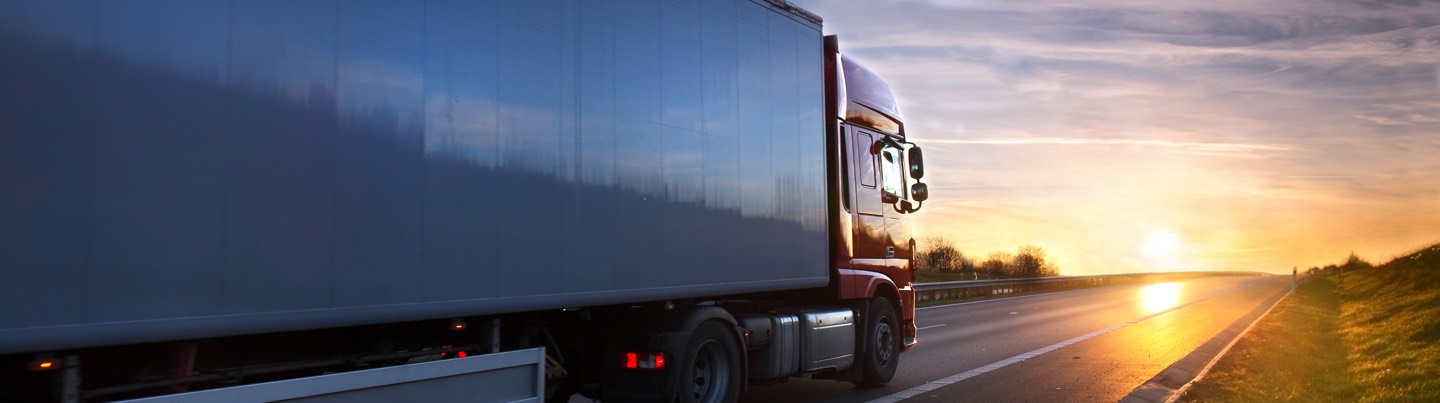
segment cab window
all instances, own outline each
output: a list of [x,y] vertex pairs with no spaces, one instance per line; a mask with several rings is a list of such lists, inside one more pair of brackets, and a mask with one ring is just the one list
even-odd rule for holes
[[901,155],[901,150],[892,144],[888,143],[881,148],[879,155],[881,164],[880,171],[882,191],[899,199],[905,199],[904,184],[903,162]]
[[872,188],[876,187],[876,177],[875,156],[871,154],[871,150],[870,146],[876,142],[870,133],[857,131],[855,144],[857,145],[854,149],[856,156],[858,178],[861,185],[867,187]]

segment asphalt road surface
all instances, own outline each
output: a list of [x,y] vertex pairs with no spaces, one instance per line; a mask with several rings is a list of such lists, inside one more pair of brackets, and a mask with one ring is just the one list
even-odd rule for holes
[[919,309],[920,345],[901,356],[900,367],[893,382],[884,388],[861,388],[837,381],[797,379],[773,386],[753,386],[741,396],[741,402],[859,402],[878,401],[993,402],[1001,401],[1090,402],[1116,402],[1226,328],[1289,288],[1290,276],[1246,276],[1205,278],[1147,285],[1123,285]]

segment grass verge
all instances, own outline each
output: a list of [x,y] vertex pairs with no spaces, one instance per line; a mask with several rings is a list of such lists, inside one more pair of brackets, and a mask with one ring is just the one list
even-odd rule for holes
[[1350,272],[1340,276],[1317,276],[1303,286],[1295,297],[1287,298],[1232,348],[1201,381],[1192,386],[1181,401],[1209,402],[1332,401],[1440,401],[1440,322],[1440,245],[1435,245],[1371,269]]
[[1191,387],[1181,401],[1212,402],[1250,401],[1255,402],[1286,401],[1353,401],[1354,388],[1347,374],[1347,352],[1338,330],[1341,304],[1334,285],[1328,278],[1314,278],[1301,287],[1296,295],[1286,299],[1231,348],[1227,355],[1213,367],[1204,379]]

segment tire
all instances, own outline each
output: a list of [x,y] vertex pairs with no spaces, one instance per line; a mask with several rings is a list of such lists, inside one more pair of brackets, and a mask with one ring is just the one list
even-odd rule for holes
[[711,320],[702,323],[692,334],[688,342],[679,372],[678,384],[674,401],[685,403],[716,403],[736,401],[744,384],[741,351],[733,331],[725,323],[715,320]]
[[863,369],[863,379],[853,382],[860,386],[872,387],[885,385],[892,380],[898,367],[900,352],[900,329],[895,309],[888,299],[876,296],[871,302],[865,329],[866,333],[864,341],[865,351],[860,358]]

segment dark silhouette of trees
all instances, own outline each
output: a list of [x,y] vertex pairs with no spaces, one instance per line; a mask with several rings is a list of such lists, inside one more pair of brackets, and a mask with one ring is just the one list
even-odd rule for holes
[[1374,268],[1373,264],[1359,257],[1352,252],[1345,260],[1343,264],[1329,264],[1323,267],[1313,267],[1308,271],[1312,274],[1320,273],[1332,275],[1353,271]]
[[973,260],[962,253],[949,241],[940,236],[930,236],[923,240],[921,249],[917,254],[917,264],[920,270],[943,272],[973,272],[975,264]]
[[1013,256],[1006,252],[1000,251],[990,253],[985,261],[980,264],[980,270],[983,275],[992,278],[1008,278],[1013,276],[1013,269],[1011,263],[1013,260]]
[[918,270],[948,273],[960,273],[971,274],[980,279],[1036,277],[1059,276],[1059,269],[1047,257],[1043,249],[1032,245],[1020,247],[1014,254],[1002,251],[991,252],[984,260],[978,261],[958,249],[951,241],[939,236],[929,236],[920,240],[916,254],[916,262]]
[[1059,275],[1057,268],[1047,261],[1045,253],[1041,248],[1031,245],[1020,247],[1013,258],[1012,263],[1014,272],[1013,277],[1040,277],[1055,276]]

